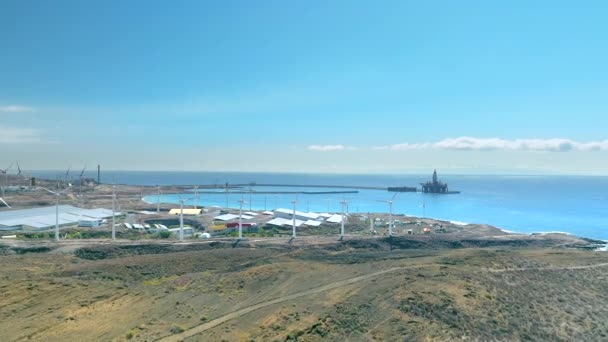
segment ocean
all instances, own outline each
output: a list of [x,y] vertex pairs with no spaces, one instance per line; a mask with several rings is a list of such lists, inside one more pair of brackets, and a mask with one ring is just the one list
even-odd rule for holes
[[[444,175],[439,174],[441,180],[448,183],[450,190],[459,190],[461,194],[441,195],[414,193],[398,193],[394,200],[393,213],[433,218],[464,223],[480,223],[489,224],[505,230],[524,233],[563,232],[590,238],[608,240],[608,177],[582,176],[502,176]],[[256,183],[387,187],[392,186],[416,186],[430,179],[432,174],[424,175],[348,175],[326,174],[208,172],[171,172],[103,171],[101,181],[105,183],[140,185],[191,185],[195,184]],[[376,212],[388,212],[388,204],[380,201],[390,200],[394,194],[385,190],[360,190],[355,194],[255,194],[255,191],[277,190],[282,191],[321,191],[350,189],[252,187],[253,194],[227,194],[222,189],[214,194],[201,194],[198,200],[191,199],[185,202],[192,206],[196,201],[199,206],[228,206],[238,208],[238,200],[243,198],[246,202],[243,209],[271,210],[277,207],[292,208],[292,201],[297,199],[297,211],[339,212],[342,199],[348,201],[348,211],[361,213]],[[54,179],[59,175],[58,171],[37,171],[32,175]],[[161,201],[165,203],[178,203],[178,194],[162,194]],[[156,203],[156,195],[146,197],[147,202]],[[85,177],[96,178],[96,172],[86,172]],[[183,197],[193,197],[192,192]]]

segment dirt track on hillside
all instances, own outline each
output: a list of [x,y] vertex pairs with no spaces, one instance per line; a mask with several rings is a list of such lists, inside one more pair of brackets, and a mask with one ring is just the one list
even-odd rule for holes
[[239,317],[256,310],[272,305],[314,294],[331,290],[340,287],[357,283],[363,281],[388,273],[407,269],[429,267],[439,265],[419,265],[408,267],[396,267],[372,273],[335,282],[304,291],[298,292],[293,294],[262,302],[230,313],[189,329],[181,333],[157,340],[163,342],[167,342],[180,341],[186,338],[194,336],[228,321]]

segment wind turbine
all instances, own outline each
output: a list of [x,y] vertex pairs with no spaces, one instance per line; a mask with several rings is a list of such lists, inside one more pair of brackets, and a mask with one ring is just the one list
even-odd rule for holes
[[296,237],[296,210],[297,200],[294,200],[291,202],[293,206],[293,212],[292,229],[292,239],[295,239]]
[[198,203],[198,191],[199,187],[197,184],[195,187],[195,192],[194,190],[195,196],[195,200],[194,209],[197,209]]
[[182,241],[184,236],[183,233],[183,210],[184,202],[190,200],[194,199],[196,197],[193,197],[185,199],[181,196],[179,196],[180,206],[180,229],[179,240]]
[[160,186],[157,185],[157,215],[160,211],[160,202],[161,190]]
[[345,207],[347,206],[348,202],[345,200],[344,200],[340,202],[342,211],[341,214],[341,224],[340,239],[341,241],[344,237],[344,225]]
[[0,174],[4,174],[4,186],[0,189],[2,189],[2,195],[4,198],[5,194],[5,190],[8,185],[8,180],[7,176],[8,170],[10,170],[13,164],[11,163],[9,167],[5,169],[0,169]]
[[38,188],[46,191],[56,196],[56,214],[55,235],[55,240],[59,242],[59,218],[58,220],[59,212],[59,208],[58,210],[59,202],[59,197],[64,193],[71,189],[71,187],[69,187],[61,191],[53,191],[46,188],[40,187]]
[[226,182],[225,185],[226,201],[226,205],[225,209],[228,209],[229,207],[229,197],[228,186],[228,182]]
[[17,175],[18,177],[22,177],[22,169],[21,171],[20,166],[18,162],[16,162],[18,171]]
[[393,210],[393,202],[398,193],[396,192],[392,198],[390,199],[392,200],[384,201],[378,201],[380,202],[384,202],[389,204],[389,236],[392,236],[393,222],[392,218]]
[[253,193],[252,187],[255,182],[250,182],[249,185],[249,211],[253,210],[252,209],[252,191]]
[[71,169],[71,165],[70,165],[64,175],[65,179],[65,182],[69,184],[68,180],[70,171]]
[[115,227],[116,227],[115,220],[115,210],[116,208],[115,204],[116,200],[115,185],[113,185],[112,188],[112,236],[112,240],[116,240]]
[[0,202],[2,202],[7,208],[11,208],[9,204],[8,206],[8,203],[1,198],[0,197]]
[[[111,196],[112,200],[112,214],[111,235],[111,240],[116,240],[116,211],[122,209],[120,204],[117,200],[116,190],[116,186],[114,182],[111,187],[112,188],[112,192]],[[63,191],[62,192],[68,191],[67,190],[67,189]]]
[[371,215],[367,215],[369,216],[370,224],[370,233],[373,233],[374,229],[374,220],[372,216]]
[[239,204],[239,233],[238,238],[239,240],[242,239],[242,208],[244,203],[246,203],[243,199],[242,197],[238,202]]
[[18,161],[16,162],[18,171],[17,176],[22,179],[26,179],[30,178],[31,175],[28,172],[21,169]]

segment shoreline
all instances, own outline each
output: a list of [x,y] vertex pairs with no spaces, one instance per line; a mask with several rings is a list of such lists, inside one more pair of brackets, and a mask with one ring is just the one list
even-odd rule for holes
[[[499,227],[494,225],[491,223],[472,223],[433,217],[419,217],[414,215],[408,214],[393,213],[393,217],[402,217],[402,216],[417,220],[430,220],[449,223],[455,225],[464,227],[468,226],[481,225],[489,226],[497,229],[507,234],[531,236],[535,235],[556,234],[561,234],[593,240],[606,242],[606,247],[608,251],[608,240],[590,238],[563,231],[544,231],[522,232]],[[385,215],[388,213],[382,212],[358,212],[351,214],[364,215]],[[147,198],[143,196],[142,201],[151,205],[156,205],[156,202],[152,202],[145,199]],[[205,206],[204,203],[199,203],[201,207],[215,208],[218,206]],[[238,210],[238,208],[231,208],[233,207],[226,208],[222,207],[223,209],[230,210]],[[161,202],[161,204],[176,204],[178,203],[173,203]],[[262,209],[251,209],[254,211],[265,211]],[[166,195],[180,195],[178,194],[163,194]],[[271,208],[269,211],[273,211]]]
[[[98,185],[90,182],[84,185],[81,198],[79,186],[75,185],[69,195],[62,199],[62,202],[84,207],[98,207],[111,208],[111,185],[104,184]],[[155,186],[150,186],[120,185],[116,187],[118,204],[124,209],[143,210],[149,209],[149,206],[156,206],[156,201],[148,199],[157,195]],[[464,227],[468,225],[485,225],[494,227],[507,234],[513,234],[526,235],[560,233],[588,238],[598,240],[608,240],[605,236],[594,234],[589,235],[567,231],[560,227],[530,230],[524,232],[514,227],[504,228],[500,223],[495,225],[491,220],[478,220],[485,223],[471,223],[456,219],[449,219],[429,216],[424,219],[447,222],[452,225]],[[54,205],[54,198],[36,191],[30,192],[12,193],[6,198],[14,209],[43,206]],[[338,198],[324,198],[310,201],[313,207],[311,212],[338,212],[337,205]],[[173,195],[177,196],[181,194],[193,195],[191,191],[194,187],[188,184],[187,186],[161,186],[162,196]],[[370,211],[359,210],[354,201],[350,203],[354,213],[365,215],[370,214],[375,216],[387,215],[387,210],[379,210],[379,204],[371,205]],[[223,200],[200,199],[197,204],[208,207],[221,208],[226,207]],[[39,185],[48,187],[56,185],[56,180],[38,179]],[[163,208],[180,206],[176,200],[170,201],[165,200],[160,203]],[[400,214],[399,205],[394,215],[414,218],[418,220],[423,219],[419,215]],[[331,209],[325,210],[320,203],[327,200],[332,200]],[[362,196],[363,203],[371,202],[376,195],[365,194],[368,198]],[[299,209],[301,210],[307,206],[306,198],[300,200]],[[264,210],[255,200],[252,209],[260,211]],[[411,197],[404,199],[405,203],[422,200]],[[276,201],[269,198],[268,203],[270,208],[276,206]],[[232,204],[236,198],[234,193],[228,193]],[[238,210],[238,206],[230,205],[228,210]],[[278,207],[290,208],[283,203],[279,203]],[[279,202],[285,202],[285,198],[281,198],[279,193]],[[591,228],[581,230],[588,232]],[[585,227],[583,222],[579,227]],[[223,196],[223,192],[216,195]]]

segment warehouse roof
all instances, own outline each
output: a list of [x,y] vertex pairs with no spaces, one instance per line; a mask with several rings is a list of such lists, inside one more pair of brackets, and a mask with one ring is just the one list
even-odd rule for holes
[[[14,210],[4,211],[0,212],[0,226],[12,227],[25,226],[41,229],[54,226],[56,222],[56,209],[59,212],[58,221],[60,225],[71,224],[75,224],[82,220],[96,220],[111,217],[113,211],[101,208],[93,209],[78,208],[68,205],[62,205],[57,208],[53,206],[28,209]],[[122,214],[117,211],[116,215]]]
[[[184,208],[183,211],[183,215],[200,215],[202,211],[202,209],[193,209],[189,208],[189,209]],[[177,208],[175,209],[170,209],[169,214],[170,215],[180,215],[181,209]]]

